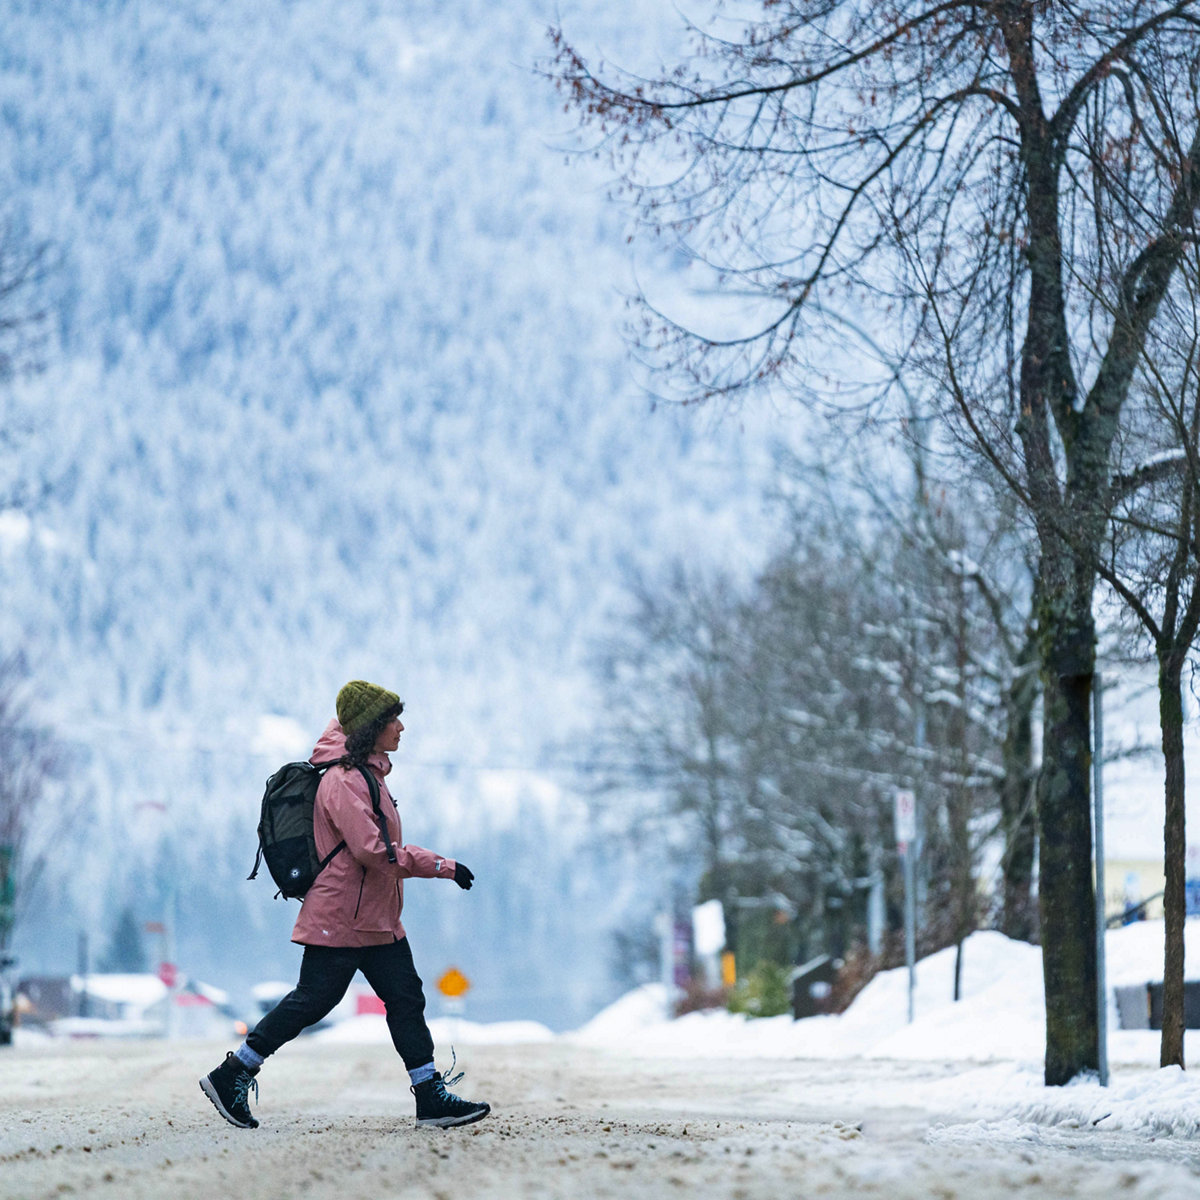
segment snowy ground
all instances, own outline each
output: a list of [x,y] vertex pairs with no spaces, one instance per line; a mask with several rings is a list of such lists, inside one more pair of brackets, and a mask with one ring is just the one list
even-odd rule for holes
[[[380,1197],[694,1197],[867,1196],[910,1197],[1075,1196],[1188,1197],[1200,1194],[1200,1081],[1177,1069],[1157,1070],[1157,1032],[1111,1031],[1112,1086],[1088,1080],[1052,1090],[1041,1086],[1042,1020],[1039,951],[985,932],[967,942],[963,1001],[950,1003],[952,951],[919,963],[916,1021],[907,1024],[907,972],[879,975],[844,1016],[793,1022],[787,1018],[750,1021],[719,1012],[664,1021],[661,989],[640,988],[573,1034],[557,1037],[530,1021],[490,1027],[446,1018],[431,1023],[440,1048],[456,1045],[469,1073],[461,1093],[493,1102],[493,1116],[468,1130],[416,1131],[407,1083],[379,1017],[361,1017],[287,1046],[262,1072],[258,1130],[234,1130],[219,1119],[195,1084],[226,1048],[212,1043],[67,1041],[24,1037],[0,1058],[0,1200],[80,1194],[102,1197],[343,1197],[349,1192]],[[1154,977],[1162,929],[1148,923],[1109,935],[1110,980],[1124,984]],[[1199,1061],[1200,1043],[1189,1033],[1188,1061]],[[1188,923],[1189,945],[1200,932],[1200,923]]]
[[7,1200],[78,1195],[115,1200],[188,1200],[201,1197],[421,1198],[608,1197],[770,1198],[810,1196],[963,1197],[1038,1196],[1184,1198],[1200,1191],[1200,1156],[1192,1138],[1159,1138],[1086,1124],[1045,1126],[1005,1117],[985,1126],[937,1103],[937,1096],[956,1097],[971,1077],[982,1092],[975,1112],[987,1110],[986,1079],[955,1065],[886,1060],[649,1059],[564,1042],[467,1048],[464,1094],[490,1099],[495,1112],[479,1125],[452,1131],[417,1131],[405,1078],[389,1049],[365,1044],[329,1044],[306,1038],[287,1048],[262,1071],[258,1130],[236,1130],[219,1119],[197,1087],[196,1076],[216,1063],[223,1047],[198,1043],[63,1043],[16,1049],[0,1058],[0,1194]]

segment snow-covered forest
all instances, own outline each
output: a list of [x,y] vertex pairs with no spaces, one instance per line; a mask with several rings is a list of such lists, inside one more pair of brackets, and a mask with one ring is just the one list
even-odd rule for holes
[[[42,4],[8,4],[0,56],[0,212],[10,246],[46,246],[48,267],[35,298],[49,313],[31,357],[42,369],[4,389],[3,487],[16,501],[0,515],[0,651],[25,657],[27,714],[60,740],[63,764],[31,840],[47,853],[39,890],[26,896],[15,943],[25,971],[73,970],[81,931],[99,955],[124,909],[174,926],[184,967],[232,988],[295,971],[288,907],[263,880],[247,884],[262,781],[284,759],[307,755],[346,678],[375,678],[404,695],[408,728],[392,779],[409,839],[464,858],[479,877],[471,896],[414,886],[405,911],[426,973],[455,961],[476,980],[477,1016],[530,1015],[562,1028],[611,998],[609,930],[663,901],[662,867],[585,832],[576,790],[600,703],[587,667],[592,641],[623,595],[623,579],[670,548],[697,560],[755,564],[762,551],[761,493],[771,471],[767,440],[752,421],[656,411],[632,378],[621,329],[632,272],[623,218],[595,165],[567,154],[560,100],[534,70],[553,11],[540,0],[400,4],[273,0],[247,8],[202,0]],[[570,10],[597,45],[636,56],[672,9],[592,3]],[[636,268],[669,284],[677,263],[645,252]],[[566,981],[553,966],[569,952],[575,967]]]

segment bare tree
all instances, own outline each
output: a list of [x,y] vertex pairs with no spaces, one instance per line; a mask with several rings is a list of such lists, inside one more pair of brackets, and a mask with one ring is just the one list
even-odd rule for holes
[[[641,585],[630,620],[608,644],[602,671],[610,696],[600,734],[614,739],[612,758],[639,764],[639,786],[664,798],[669,816],[685,819],[703,871],[702,889],[725,900],[734,925],[740,905],[778,900],[795,914],[793,948],[839,953],[865,932],[867,889],[880,877],[898,891],[900,863],[892,847],[892,798],[895,787],[917,787],[925,815],[929,904],[920,940],[929,951],[966,938],[982,918],[978,870],[981,848],[1001,833],[1014,860],[1015,834],[999,813],[1005,761],[1000,754],[1016,674],[1009,628],[1020,631],[1028,609],[1027,584],[1012,566],[1010,536],[976,530],[972,547],[949,488],[932,495],[924,474],[905,496],[886,493],[878,477],[840,476],[821,485],[817,471],[793,466],[784,543],[756,578],[739,587],[677,568],[651,586]],[[1019,764],[1020,784],[1028,795],[1029,764]]]
[[[992,471],[975,464],[966,472],[951,447],[933,445],[928,421],[912,419],[901,441],[912,473],[902,496],[879,468],[881,447],[868,440],[855,472],[856,486],[868,499],[871,512],[900,535],[917,565],[909,586],[914,599],[924,591],[934,597],[920,618],[937,626],[945,643],[956,646],[950,676],[961,717],[970,713],[984,741],[1000,747],[998,770],[988,763],[984,775],[993,775],[999,799],[998,828],[1003,841],[997,920],[1002,931],[1014,938],[1037,941],[1038,926],[1033,879],[1035,848],[1033,716],[1040,693],[1036,667],[1036,639],[1032,540],[1014,498]],[[971,857],[961,818],[989,807],[969,799],[960,785],[954,820],[965,864]],[[971,763],[967,722],[956,720],[955,744],[960,747],[959,779],[978,775],[980,758]],[[971,931],[966,917],[975,877],[961,876],[959,939]],[[940,593],[928,586],[941,579]],[[938,665],[934,655],[925,667]]]
[[[627,620],[616,627],[595,656],[597,672],[609,701],[596,741],[599,763],[597,791],[602,800],[621,795],[619,823],[629,829],[681,817],[686,826],[688,843],[712,893],[728,902],[734,885],[730,866],[745,852],[744,781],[737,768],[738,706],[729,694],[739,642],[738,611],[741,599],[727,579],[702,574],[677,563],[663,579],[631,584],[632,608]],[[631,808],[630,790],[652,797],[649,805],[639,810]],[[730,947],[736,947],[735,906],[728,903]]]
[[[45,783],[54,766],[56,751],[49,735],[24,718],[24,662],[18,653],[0,661],[0,951],[4,950],[42,862],[30,836]],[[9,394],[7,389],[17,376],[39,369],[49,314],[42,293],[42,285],[53,264],[50,244],[33,243],[18,234],[11,225],[0,225],[0,396]],[[21,466],[20,446],[30,431],[28,421],[6,411],[0,421],[0,511],[15,509],[28,510],[47,494],[53,483],[45,478],[31,479]]]
[[13,930],[24,908],[29,904],[33,887],[42,865],[47,838],[36,836],[46,830],[38,823],[45,818],[40,810],[46,786],[56,769],[59,752],[52,737],[27,717],[27,692],[24,666],[18,658],[11,658],[0,664],[0,952],[8,947]]
[[1150,640],[1158,669],[1161,744],[1165,768],[1164,889],[1165,941],[1161,1065],[1184,1065],[1184,942],[1186,853],[1183,687],[1183,669],[1200,630],[1200,247],[1192,246],[1163,305],[1164,317],[1150,339],[1135,382],[1136,417],[1120,446],[1125,458],[1135,457],[1113,479],[1113,517],[1107,551],[1100,563],[1100,574],[1124,602]]
[[1108,514],[1111,454],[1137,362],[1194,225],[1200,198],[1200,121],[1197,104],[1200,4],[1193,2],[1044,3],[1039,0],[773,0],[740,29],[697,28],[698,55],[656,79],[601,78],[558,30],[554,73],[578,111],[607,132],[618,170],[651,227],[671,233],[742,295],[747,328],[702,331],[650,314],[644,341],[681,382],[685,399],[708,399],[768,385],[811,397],[838,330],[830,315],[858,305],[889,333],[890,361],[928,380],[927,395],[973,450],[987,457],[1031,509],[1038,538],[1038,647],[1042,675],[1044,761],[1038,784],[1047,1084],[1061,1084],[1098,1065],[1090,801],[1090,707],[1095,658],[1094,592]]
[[877,470],[863,473],[861,486],[870,497],[871,509],[899,542],[889,583],[903,602],[891,633],[880,639],[878,631],[866,631],[878,654],[888,643],[924,727],[923,744],[915,747],[910,785],[927,796],[940,827],[931,847],[944,861],[933,873],[947,882],[936,903],[947,938],[959,947],[955,976],[955,999],[960,993],[962,944],[982,919],[978,862],[983,845],[999,837],[1003,845],[998,920],[1009,935],[1034,939],[1037,921],[1030,921],[1033,839],[1031,721],[1038,688],[1030,651],[1031,576],[1022,535],[988,483],[955,474],[953,481],[931,478],[921,448],[914,444],[912,492],[904,501],[884,495]]

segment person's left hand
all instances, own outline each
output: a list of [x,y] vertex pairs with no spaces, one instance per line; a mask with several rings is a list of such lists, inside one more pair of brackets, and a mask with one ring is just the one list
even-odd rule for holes
[[465,890],[469,890],[472,886],[474,878],[473,872],[463,864],[459,862],[455,865],[454,880],[459,887]]

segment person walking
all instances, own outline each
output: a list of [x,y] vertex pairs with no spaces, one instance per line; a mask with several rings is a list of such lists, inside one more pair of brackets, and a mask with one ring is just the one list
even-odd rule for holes
[[[404,880],[411,877],[451,879],[464,889],[472,887],[473,873],[462,864],[418,846],[402,844],[400,817],[385,781],[404,726],[400,719],[404,706],[396,693],[362,680],[352,680],[337,693],[336,714],[321,736],[309,761],[317,765],[333,762],[319,784],[314,807],[314,834],[317,853],[322,859],[344,841],[305,894],[291,939],[304,946],[298,984],[250,1031],[242,1045],[200,1081],[200,1087],[227,1122],[246,1129],[259,1126],[249,1107],[249,1092],[258,1096],[257,1074],[266,1058],[329,1013],[344,995],[358,970],[383,1002],[391,1038],[410,1076],[418,1126],[449,1127],[476,1122],[489,1114],[489,1104],[463,1100],[448,1090],[463,1076],[444,1078],[434,1065],[434,1044],[424,1017],[425,997],[401,920]],[[363,767],[374,775],[380,792],[380,817],[376,813]]]

